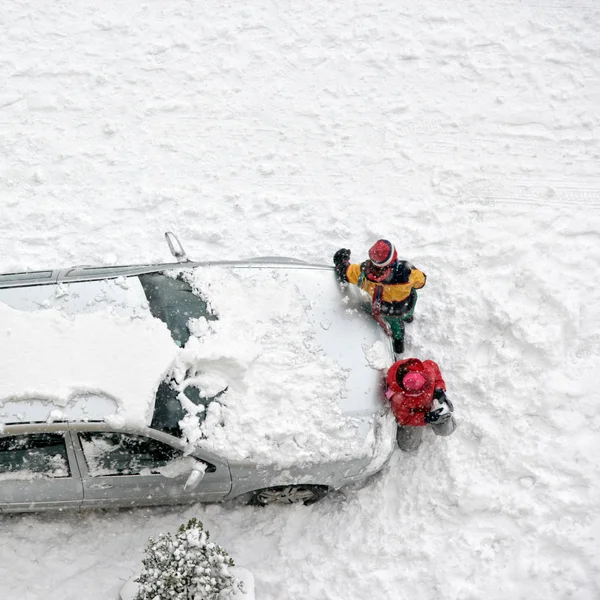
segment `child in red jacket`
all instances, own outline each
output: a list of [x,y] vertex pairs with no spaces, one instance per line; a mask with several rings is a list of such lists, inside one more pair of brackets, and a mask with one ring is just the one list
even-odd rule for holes
[[422,434],[424,426],[430,426],[436,435],[449,436],[457,428],[453,415],[453,405],[446,396],[444,383],[438,365],[431,360],[421,361],[415,357],[395,362],[390,368],[387,375],[387,389],[386,396],[391,402],[392,409],[398,421],[397,441],[400,448],[408,452],[417,450],[421,443]]

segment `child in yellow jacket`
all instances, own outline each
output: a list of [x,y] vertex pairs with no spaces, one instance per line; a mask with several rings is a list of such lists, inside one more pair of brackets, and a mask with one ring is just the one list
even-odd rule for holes
[[394,352],[400,355],[404,350],[404,322],[411,322],[417,298],[416,290],[422,288],[426,282],[426,275],[406,261],[398,260],[397,253],[392,243],[381,238],[369,249],[369,259],[359,264],[350,264],[351,250],[343,248],[336,252],[333,259],[337,275],[341,281],[355,284],[371,296],[372,301],[370,309],[373,316],[389,336],[393,338]]

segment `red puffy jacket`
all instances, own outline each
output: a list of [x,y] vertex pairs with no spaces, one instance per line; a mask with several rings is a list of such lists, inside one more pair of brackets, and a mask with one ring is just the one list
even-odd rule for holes
[[[426,425],[424,418],[431,408],[434,392],[437,388],[445,391],[445,385],[439,367],[435,362],[428,360],[422,362],[418,359],[411,358],[395,362],[388,371],[387,380],[388,391],[386,395],[391,401],[392,409],[400,425],[421,426]],[[418,392],[410,392],[404,389],[400,383],[405,375],[412,371],[419,372],[425,379],[425,386]]]

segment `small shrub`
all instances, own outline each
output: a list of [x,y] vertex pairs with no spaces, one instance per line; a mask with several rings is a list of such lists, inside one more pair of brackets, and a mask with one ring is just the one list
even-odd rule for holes
[[230,567],[234,567],[234,562],[223,548],[209,541],[209,532],[205,531],[201,522],[193,518],[186,524],[182,524],[173,538],[170,533],[162,534],[156,539],[150,537],[145,553],[142,572],[136,580],[139,586],[135,600],[222,600],[230,597],[236,589],[241,589],[241,585],[231,572]]

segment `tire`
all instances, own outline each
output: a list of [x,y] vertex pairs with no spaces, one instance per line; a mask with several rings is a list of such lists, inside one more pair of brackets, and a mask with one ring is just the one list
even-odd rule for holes
[[313,504],[323,498],[328,493],[328,488],[324,486],[297,484],[299,485],[291,485],[266,488],[254,491],[252,494],[248,504],[256,506],[265,506],[275,504],[302,504],[306,506]]

